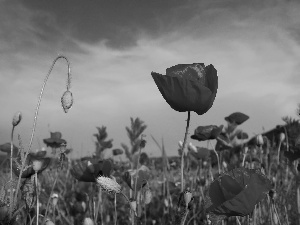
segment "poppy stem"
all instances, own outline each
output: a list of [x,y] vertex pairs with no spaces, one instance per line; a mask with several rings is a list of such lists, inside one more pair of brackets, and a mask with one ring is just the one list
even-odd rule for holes
[[66,87],[68,91],[70,89],[71,79],[70,64],[67,58],[68,57],[66,57],[62,55],[58,55],[54,60],[44,80],[40,93],[38,100],[37,106],[35,112],[34,120],[33,125],[31,136],[29,143],[28,149],[26,153],[22,162],[22,166],[21,167],[17,185],[15,196],[14,199],[16,203],[17,201],[18,191],[20,187],[21,179],[26,162],[26,159],[31,149],[32,144],[34,136],[37,123],[38,114],[41,102],[43,95],[44,90],[48,79],[52,71],[57,60],[62,58],[66,60],[68,68],[67,79],[67,83]]
[[39,195],[38,190],[39,192],[38,187],[38,181],[37,172],[35,172],[35,176],[36,188],[36,208],[37,206],[36,211],[36,222],[37,220],[36,224],[38,225],[39,223],[39,198],[38,200]]
[[219,156],[217,152],[211,142],[209,141],[211,146],[213,150],[216,155],[218,164],[218,170],[219,174],[221,174],[220,163]]
[[13,187],[13,174],[12,176],[13,171],[12,167],[13,161],[13,135],[15,126],[13,126],[11,134],[11,144],[10,142],[11,147],[10,164],[10,173],[11,177],[10,182],[10,204],[9,213],[11,219],[12,215],[12,214],[14,202]]
[[184,141],[182,145],[181,154],[181,192],[183,192],[184,188],[184,180],[183,176],[184,166],[184,151],[186,143],[188,132],[190,121],[190,111],[188,111],[187,123],[186,128],[184,139]]

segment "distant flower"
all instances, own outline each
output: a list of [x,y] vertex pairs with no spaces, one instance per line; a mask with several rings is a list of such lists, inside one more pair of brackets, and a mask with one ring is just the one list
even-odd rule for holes
[[208,149],[203,147],[194,146],[195,148],[195,150],[193,150],[189,145],[188,147],[189,153],[198,160],[202,159],[203,160],[207,159],[209,156],[211,150]]
[[113,149],[112,151],[114,156],[120,155],[123,154],[123,150],[121,149]]
[[53,150],[52,154],[56,154],[56,150],[54,149],[58,148],[62,147],[60,146],[67,143],[66,140],[62,139],[62,135],[61,132],[50,132],[50,138],[43,139],[44,143],[48,146],[46,147],[51,147]]
[[238,125],[240,125],[245,122],[245,121],[249,119],[249,118],[250,117],[245,114],[240,112],[236,112],[229,115],[230,116],[225,117],[225,120],[230,123],[234,123]]
[[204,63],[194,63],[192,64],[179,64],[171,67],[166,70],[166,75],[162,75],[153,71],[151,74],[159,90],[166,101],[173,109],[180,112],[193,111],[200,115],[206,113],[212,106],[215,99],[218,87],[218,80],[217,71],[212,64],[205,67]]
[[121,186],[113,179],[109,177],[103,176],[99,176],[96,180],[98,185],[105,191],[109,193],[119,194],[121,191]]
[[[1,145],[0,146],[0,151],[7,153],[7,155],[10,155],[11,153],[11,145],[10,143],[6,143]],[[18,154],[19,149],[14,145],[13,146],[13,157],[16,157]]]
[[249,138],[248,134],[244,132],[238,132],[237,134],[237,138],[241,140],[244,140]]
[[96,182],[97,177],[100,176],[105,176],[109,177],[111,172],[112,168],[111,162],[108,160],[86,159],[81,161],[80,161],[73,165],[70,171],[73,176],[79,181],[90,182]]
[[[44,150],[39,150],[41,151],[34,152],[30,152],[27,157],[25,167],[22,173],[21,177],[24,178],[28,178],[30,177],[37,172],[38,173],[40,173],[47,168],[51,161],[51,158],[46,156],[47,152]],[[14,161],[13,166],[13,171],[17,177],[18,175],[19,177],[21,166],[21,162],[22,164],[20,157],[19,157]]]
[[195,134],[191,136],[191,138],[200,141],[204,141],[208,140],[215,139],[219,136],[223,128],[223,125],[222,125],[219,127],[214,125],[210,125],[208,126],[199,126],[195,129],[194,133]]
[[264,144],[264,140],[262,135],[260,134],[256,136],[256,143],[258,146],[262,146]]
[[211,220],[218,221],[222,220],[226,217],[235,216],[244,216],[248,215],[253,211],[256,204],[266,197],[269,192],[272,188],[271,182],[260,170],[241,168],[237,168],[220,176],[210,184],[207,195],[205,199],[205,206],[206,212],[208,212]]
[[18,125],[21,121],[22,117],[22,113],[20,112],[16,112],[14,116],[13,117],[12,124],[14,127]]

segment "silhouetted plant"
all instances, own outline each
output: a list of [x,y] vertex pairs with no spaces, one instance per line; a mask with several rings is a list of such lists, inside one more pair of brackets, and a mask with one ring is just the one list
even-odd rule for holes
[[96,151],[95,153],[97,158],[103,159],[103,153],[105,149],[108,149],[113,147],[113,143],[112,145],[113,139],[107,140],[106,142],[106,139],[108,135],[105,126],[101,126],[103,127],[97,127],[98,133],[94,134],[97,140],[95,143],[96,147]]

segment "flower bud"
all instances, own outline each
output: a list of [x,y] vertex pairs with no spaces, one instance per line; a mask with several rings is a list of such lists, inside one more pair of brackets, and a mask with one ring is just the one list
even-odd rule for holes
[[185,205],[188,206],[188,205],[191,201],[193,197],[191,192],[186,190],[184,193],[184,197]]
[[137,209],[137,205],[136,201],[132,200],[130,202],[131,209],[134,210],[135,214]]
[[100,187],[105,191],[109,192],[110,193],[115,193],[119,194],[121,191],[121,186],[114,180],[108,177],[103,176],[99,176],[97,179],[97,182]]
[[94,223],[92,219],[88,217],[86,217],[83,222],[83,225],[94,225]]
[[42,169],[43,163],[41,160],[33,160],[32,165],[33,170],[36,172],[40,171]]
[[13,117],[12,124],[14,126],[16,126],[21,122],[22,116],[21,112],[18,111],[18,113],[17,111]]
[[284,133],[280,133],[279,140],[280,138],[280,142],[283,142],[285,139],[285,134]]
[[51,197],[52,198],[52,202],[53,206],[56,206],[58,201],[58,195],[59,194],[53,193]]
[[64,112],[67,113],[70,108],[72,107],[73,103],[73,98],[72,94],[68,89],[67,92],[66,90],[61,98],[61,101]]
[[264,143],[264,142],[263,138],[261,134],[257,135],[256,139],[256,143],[258,146],[262,146]]
[[147,189],[144,194],[144,200],[145,204],[149,204],[151,201],[152,197],[152,193],[150,189]]
[[47,219],[45,225],[55,225],[51,220]]
[[183,146],[183,142],[181,141],[179,141],[178,144],[181,149]]
[[195,146],[190,142],[188,146],[189,151],[190,150],[194,150],[192,151],[197,152],[197,147]]

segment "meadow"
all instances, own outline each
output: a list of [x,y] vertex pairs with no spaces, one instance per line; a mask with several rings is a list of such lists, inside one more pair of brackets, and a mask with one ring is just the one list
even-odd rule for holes
[[[108,134],[105,126],[97,127],[95,147],[95,154],[74,160],[67,156],[74,150],[67,147],[67,141],[63,139],[60,132],[51,133],[51,137],[43,140],[47,148],[35,152],[31,150],[39,108],[46,82],[57,60],[62,59],[68,63],[68,74],[66,90],[61,99],[62,108],[66,113],[72,108],[73,98],[70,88],[70,70],[68,58],[59,55],[54,61],[46,77],[38,102],[29,146],[26,150],[20,136],[14,141],[14,132],[22,121],[22,113],[18,112],[13,116],[11,138],[10,142],[1,144],[0,149],[8,155],[1,162],[0,185],[0,224],[28,225],[35,224],[77,225],[98,224],[104,225],[127,224],[164,224],[195,225],[199,224],[288,225],[300,225],[300,167],[298,163],[300,156],[300,121],[289,117],[283,117],[283,124],[267,132],[251,137],[240,129],[240,125],[248,120],[249,116],[241,112],[235,112],[225,117],[226,126],[220,125],[199,126],[193,131],[189,131],[190,111],[196,112],[199,116],[208,112],[217,94],[217,73],[212,65],[196,64],[181,64],[167,69],[167,75],[152,73],[154,81],[166,102],[177,112],[187,112],[187,121],[183,141],[178,142],[177,156],[167,157],[165,143],[156,137],[143,135],[148,126],[139,118],[130,118],[130,124],[124,130],[128,135],[130,146],[124,145],[119,148],[112,148],[112,139],[108,139]],[[143,150],[149,141],[155,142],[161,153],[161,157],[150,158]],[[188,138],[207,143],[207,147],[200,147],[187,142]],[[108,148],[115,157],[104,159],[103,154]],[[128,160],[120,160],[119,156],[124,154]],[[211,143],[216,139],[216,144]]]

